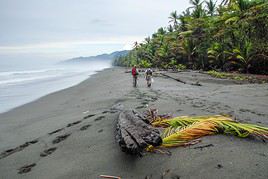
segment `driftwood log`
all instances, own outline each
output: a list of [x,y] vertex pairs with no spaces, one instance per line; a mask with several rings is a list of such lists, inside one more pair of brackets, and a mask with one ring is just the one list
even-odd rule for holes
[[129,154],[141,154],[142,151],[149,145],[157,146],[161,145],[162,141],[159,131],[151,126],[149,123],[149,121],[145,119],[145,117],[136,111],[132,110],[126,110],[120,112],[117,125],[116,134],[116,139],[123,152],[125,152]]

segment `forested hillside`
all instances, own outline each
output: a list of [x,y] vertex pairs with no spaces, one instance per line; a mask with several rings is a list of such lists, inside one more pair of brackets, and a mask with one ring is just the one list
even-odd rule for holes
[[168,26],[159,28],[155,33],[148,37],[141,43],[135,43],[133,49],[125,56],[118,57],[114,62],[114,65],[123,66],[131,66],[135,64],[141,67],[151,67],[179,69],[187,68],[192,69],[231,71],[236,71],[244,73],[268,74],[268,0],[225,0],[218,2],[211,0],[207,1],[195,0],[190,0],[191,6],[185,10],[181,15],[175,11],[170,13]]

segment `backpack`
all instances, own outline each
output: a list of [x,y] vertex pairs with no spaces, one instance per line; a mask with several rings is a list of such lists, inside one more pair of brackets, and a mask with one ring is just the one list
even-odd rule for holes
[[137,73],[136,68],[132,68],[132,74],[133,76],[137,75]]
[[152,75],[152,70],[150,69],[146,71],[146,75]]

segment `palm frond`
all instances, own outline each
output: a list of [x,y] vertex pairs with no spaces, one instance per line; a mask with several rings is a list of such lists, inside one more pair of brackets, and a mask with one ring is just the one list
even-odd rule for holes
[[[161,136],[163,141],[162,145],[160,147],[168,148],[169,147],[175,147],[188,145],[195,144],[199,138],[209,135],[221,134],[225,134],[232,135],[244,138],[251,136],[263,139],[264,140],[268,140],[268,128],[257,125],[251,124],[242,123],[235,121],[231,118],[227,116],[219,115],[215,115],[211,116],[192,116],[194,117],[187,116],[183,116],[177,117],[170,119],[157,119],[151,123],[156,127],[161,127],[166,128]],[[153,146],[148,147],[148,151],[153,151]]]
[[163,139],[163,143],[162,143],[161,147],[175,147],[184,145],[190,143],[195,140],[201,137],[214,134],[218,132],[217,127],[216,125],[208,121],[204,121],[202,122],[197,122],[190,125],[186,127],[184,127],[180,130],[176,131]]
[[213,115],[211,116],[182,116],[169,119],[158,118],[152,122],[152,125],[156,127],[166,127],[171,126],[176,127],[183,126],[187,126],[199,121],[216,118],[218,119],[219,118],[227,120],[233,120],[227,116],[219,115]]

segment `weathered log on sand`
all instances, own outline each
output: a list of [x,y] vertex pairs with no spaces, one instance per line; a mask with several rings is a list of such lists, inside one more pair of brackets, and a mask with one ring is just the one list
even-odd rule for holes
[[157,146],[161,145],[162,141],[159,131],[151,126],[147,120],[139,113],[137,111],[131,110],[125,110],[127,111],[122,111],[119,115],[117,126],[116,137],[116,139],[120,146],[123,152],[125,152],[131,154],[139,154],[149,145]]

